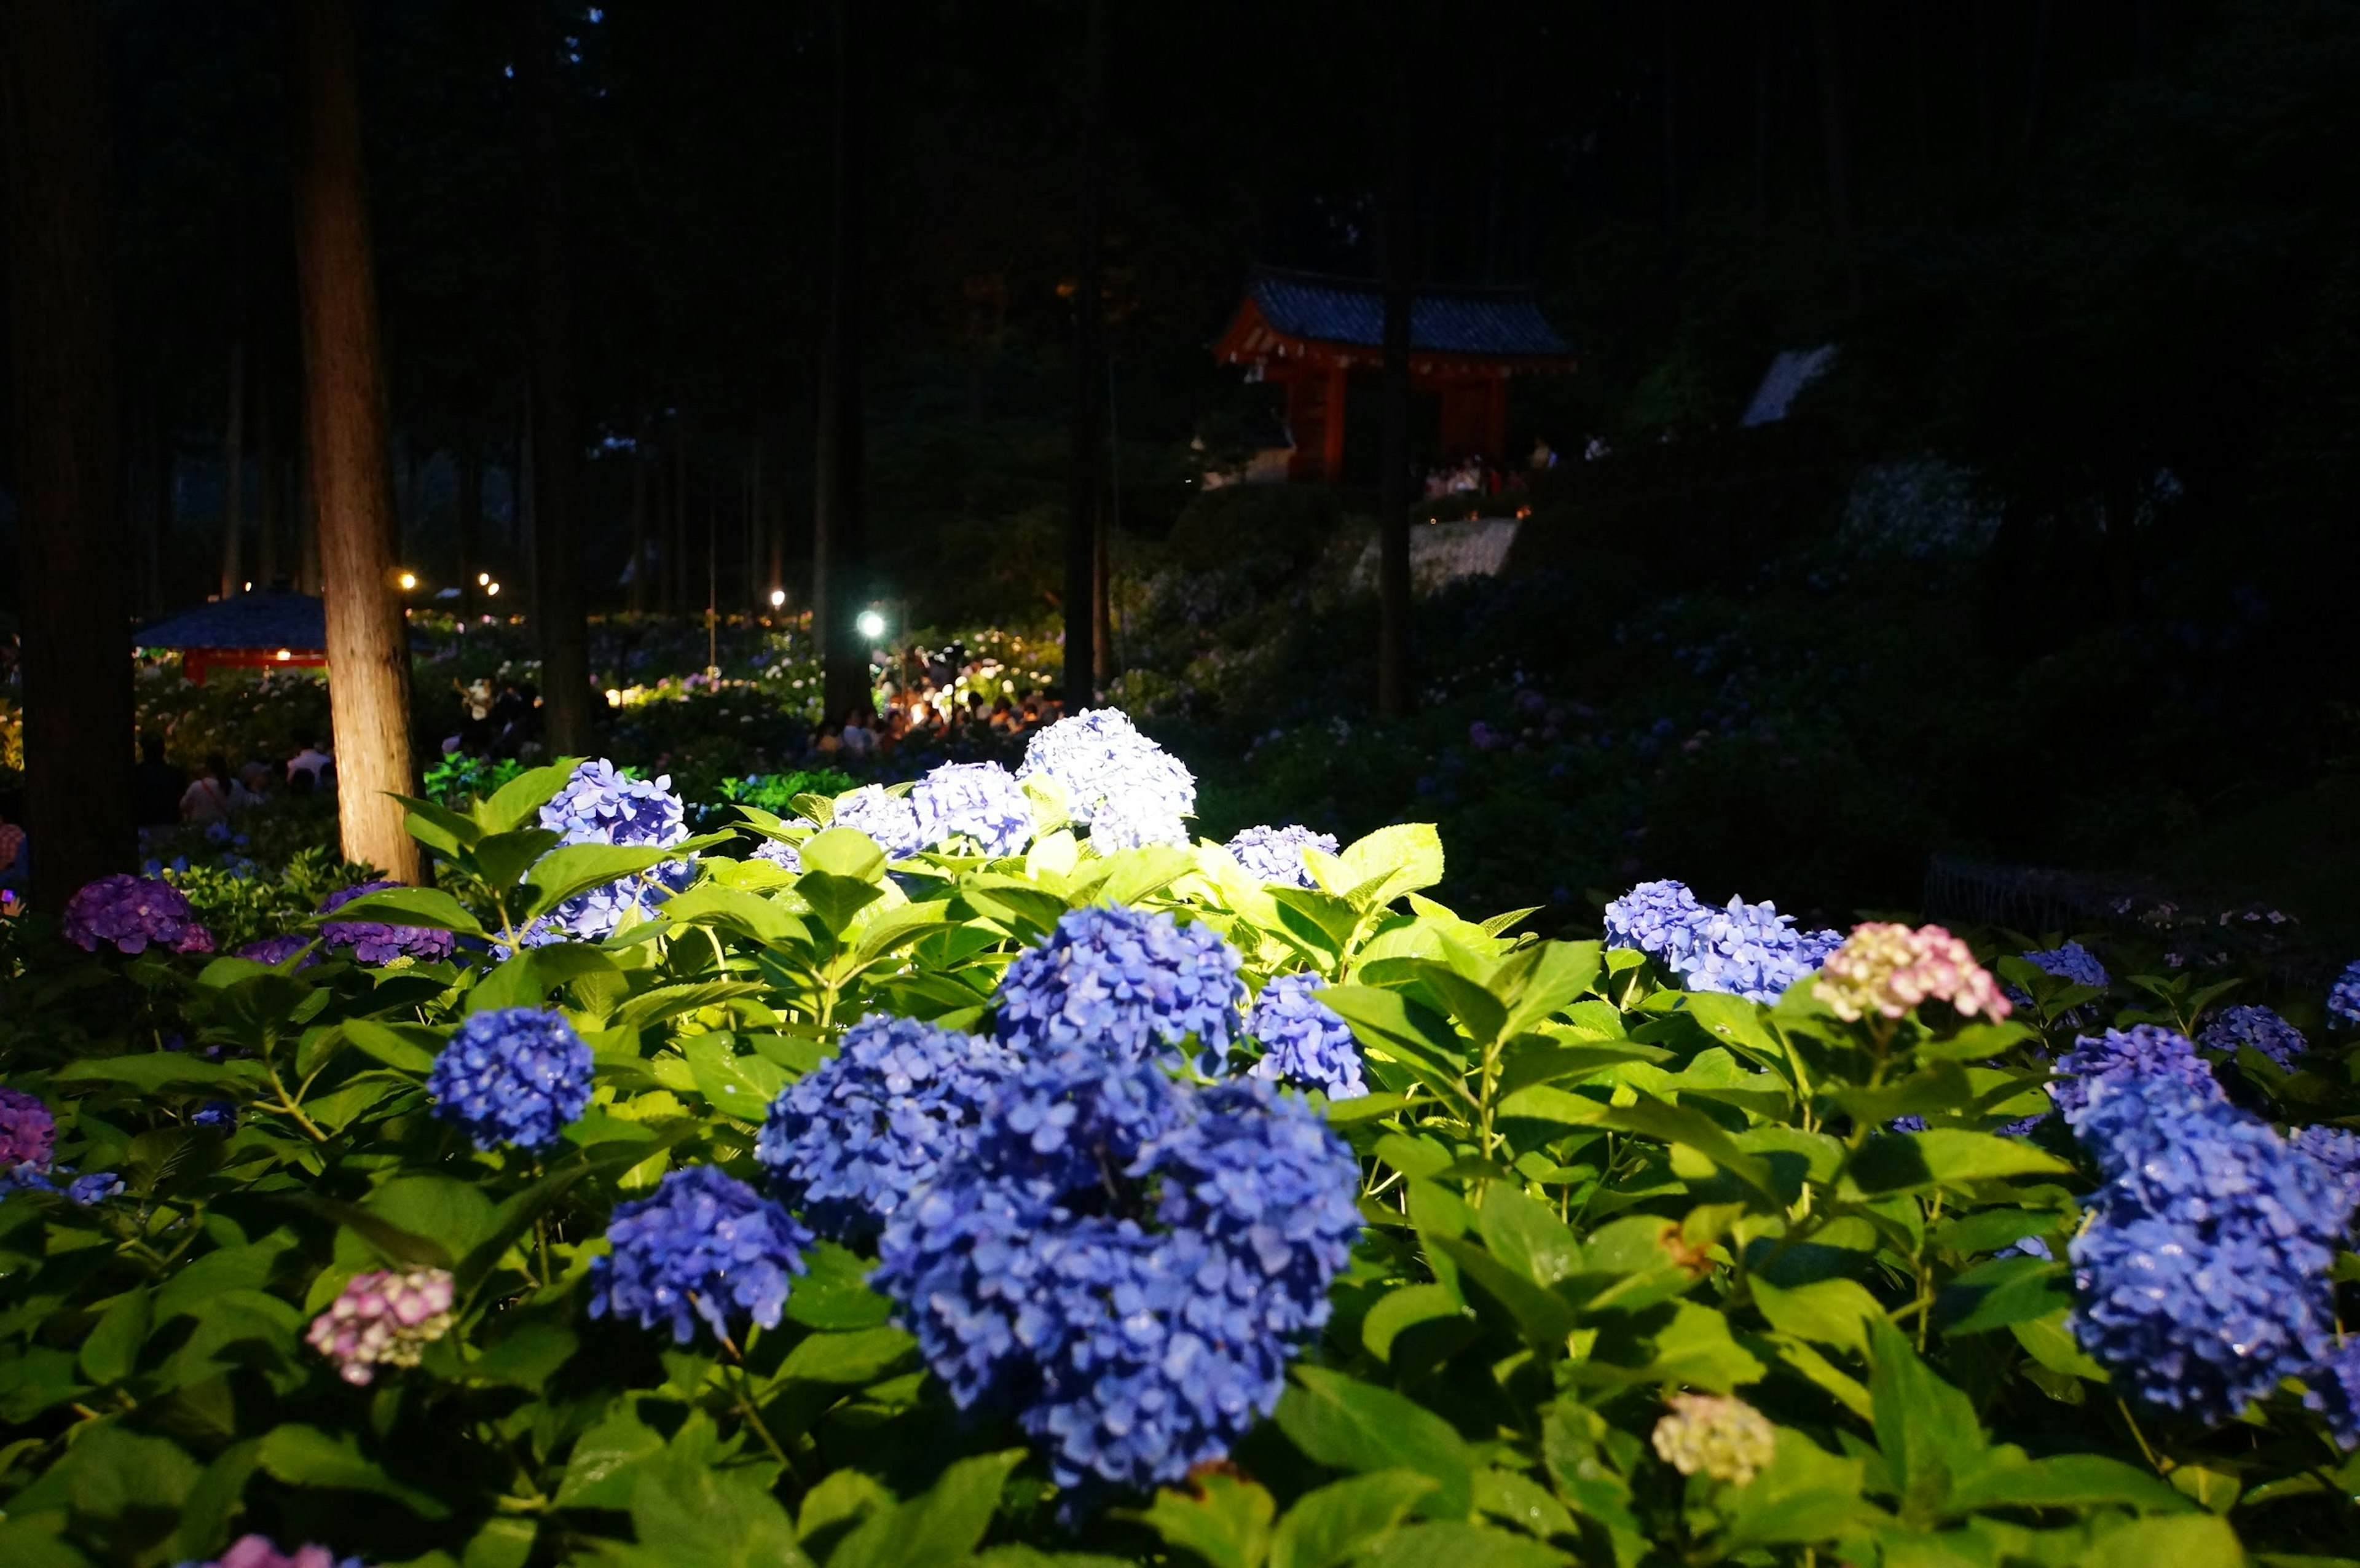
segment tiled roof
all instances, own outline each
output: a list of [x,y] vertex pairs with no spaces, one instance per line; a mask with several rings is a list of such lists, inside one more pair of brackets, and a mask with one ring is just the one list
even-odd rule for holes
[[1837,354],[1836,346],[1830,344],[1805,351],[1781,351],[1775,356],[1739,424],[1745,429],[1786,419],[1796,398],[1833,366]]
[[[1513,357],[1557,357],[1570,354],[1570,344],[1547,322],[1531,291],[1513,289],[1449,289],[1429,286],[1418,291],[1412,309],[1412,347],[1415,351]],[[1380,286],[1369,281],[1268,269],[1256,272],[1250,285],[1250,294],[1271,327],[1281,333],[1317,341],[1377,348],[1382,347],[1383,305]]]
[[256,591],[193,606],[131,634],[134,646],[143,648],[321,650],[325,645],[323,602],[318,597],[284,591]]

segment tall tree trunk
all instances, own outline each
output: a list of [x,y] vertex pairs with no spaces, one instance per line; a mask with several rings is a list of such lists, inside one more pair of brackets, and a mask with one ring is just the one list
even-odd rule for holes
[[1399,716],[1413,707],[1412,598],[1408,517],[1413,502],[1409,424],[1415,242],[1415,192],[1408,139],[1409,39],[1396,40],[1397,58],[1387,64],[1387,90],[1379,126],[1382,162],[1379,258],[1382,302],[1379,572],[1380,637],[1376,703],[1381,713]]
[[865,526],[865,443],[862,361],[866,127],[865,6],[857,0],[835,0],[833,19],[836,90],[829,293],[817,433],[814,570],[814,629],[824,661],[824,711],[836,719],[873,701],[869,661],[869,644],[857,625],[869,593]]
[[1077,271],[1076,292],[1075,381],[1064,615],[1065,702],[1069,712],[1078,712],[1095,701],[1101,659],[1097,648],[1102,526],[1098,475],[1103,439],[1104,359],[1101,235],[1102,209],[1102,108],[1105,46],[1103,0],[1087,0],[1079,75]]
[[1831,0],[1813,0],[1813,31],[1819,71],[1819,93],[1826,175],[1830,208],[1831,229],[1843,261],[1849,300],[1856,308],[1863,302],[1865,290],[1853,212],[1841,56],[1841,40]]
[[133,710],[125,521],[117,506],[119,417],[115,381],[104,38],[99,8],[82,0],[11,0],[0,8],[0,142],[7,158],[0,196],[7,233],[12,387],[16,434],[27,809],[36,903],[54,912],[86,881],[133,866],[136,850],[132,772]]
[[226,599],[243,590],[242,539],[244,523],[243,482],[245,463],[244,417],[246,399],[246,351],[243,342],[235,342],[229,349],[228,389],[223,456],[224,466],[220,597]]
[[765,513],[765,437],[758,428],[750,452],[745,486],[743,559],[745,601],[749,615],[759,616],[767,610],[767,598],[762,576],[763,527]]
[[647,529],[650,498],[650,468],[648,422],[643,416],[639,422],[632,453],[632,489],[629,522],[630,566],[627,586],[626,608],[632,615],[642,613],[648,605],[645,586],[648,561]]
[[480,590],[476,581],[483,517],[484,467],[482,444],[472,411],[462,414],[457,441],[457,511],[454,522],[456,581],[459,591],[458,607],[463,615],[480,599]]
[[295,503],[293,519],[297,548],[297,580],[299,590],[308,594],[319,595],[322,590],[317,492],[313,480],[308,440],[299,441],[295,461]]
[[1755,0],[1754,80],[1754,112],[1752,208],[1752,233],[1757,245],[1765,241],[1770,202],[1771,144],[1773,125],[1772,100],[1777,0]]
[[786,518],[788,486],[783,483],[785,464],[782,456],[766,488],[766,502],[763,516],[764,538],[767,554],[763,600],[766,614],[783,613],[783,604],[772,607],[770,593],[785,588]]
[[257,432],[257,561],[255,581],[267,591],[279,588],[280,572],[279,542],[282,492],[279,456],[274,416],[274,378],[267,375],[257,377],[254,400]]
[[361,143],[352,0],[296,0],[294,110],[298,146],[292,171],[299,301],[305,367],[307,423],[326,615],[331,702],[344,854],[404,882],[420,881],[424,868],[416,844],[404,829],[405,810],[393,793],[416,793],[410,730],[410,670],[404,623],[393,586],[392,494],[382,349]]
[[162,557],[169,534],[172,463],[168,423],[152,374],[141,394],[136,437],[141,445],[140,464],[145,478],[133,523],[135,579],[130,597],[140,619],[152,618],[161,614]]
[[548,0],[517,0],[520,24],[518,82],[530,199],[528,216],[535,462],[535,634],[541,656],[544,722],[550,748],[559,756],[586,753],[594,743],[589,680],[583,531],[583,449],[571,358],[570,285],[564,248],[566,165],[560,86],[556,77],[557,41]]

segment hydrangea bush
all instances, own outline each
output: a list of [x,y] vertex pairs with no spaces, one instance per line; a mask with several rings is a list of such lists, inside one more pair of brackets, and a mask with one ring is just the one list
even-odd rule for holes
[[0,1563],[479,1568],[587,1564],[1467,1564],[2282,1563],[2348,1560],[2360,1479],[2355,1049],[2326,990],[2227,992],[2223,975],[2061,972],[1939,926],[1808,931],[1765,903],[1704,904],[1677,883],[1643,884],[1611,902],[1602,929],[1536,935],[1438,903],[1443,845],[1414,823],[1340,845],[1294,828],[1186,843],[1193,787],[1120,715],[1099,710],[1043,732],[1023,776],[942,768],[902,795],[858,791],[696,837],[666,784],[573,761],[522,772],[482,798],[410,802],[436,886],[360,889],[271,946],[215,957],[148,890],[101,885],[60,921],[12,918],[0,970]]

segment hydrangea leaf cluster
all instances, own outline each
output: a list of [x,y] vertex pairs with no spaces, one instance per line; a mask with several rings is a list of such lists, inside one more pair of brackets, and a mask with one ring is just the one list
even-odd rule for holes
[[860,1020],[846,1031],[836,1054],[780,1093],[757,1139],[756,1158],[774,1171],[775,1191],[821,1234],[844,1241],[870,1236],[908,1195],[932,1180],[943,1162],[972,1146],[986,1103],[1016,1058],[995,1041],[920,1021],[880,1014]]
[[832,826],[863,833],[880,845],[890,859],[905,859],[925,846],[917,813],[909,800],[888,791],[883,786],[872,784],[849,791],[835,800]]
[[[561,844],[668,846],[689,838],[683,800],[671,790],[669,775],[643,781],[624,776],[606,759],[579,763],[559,793],[540,809],[540,826],[559,833]],[[526,946],[537,946],[562,940],[600,941],[615,932],[628,916],[661,902],[687,886],[695,869],[689,859],[662,862],[650,871],[594,887],[563,901],[519,938]]]
[[34,1095],[0,1085],[0,1170],[11,1170],[28,1165],[40,1171],[47,1171],[54,1157],[55,1116],[43,1101]]
[[213,937],[196,919],[185,896],[162,879],[115,874],[98,878],[79,889],[68,901],[61,917],[60,933],[87,952],[94,952],[102,942],[126,954],[139,954],[152,945],[173,953],[198,953],[213,952]]
[[1852,1022],[1870,1016],[1898,1019],[1927,1001],[1946,1002],[1963,1016],[2004,1019],[2013,1010],[1991,976],[1976,961],[1967,944],[1941,927],[1930,924],[1914,930],[1901,923],[1867,922],[1861,925],[1823,960],[1815,995],[1839,1017]]
[[923,844],[937,848],[969,848],[989,858],[1021,854],[1033,834],[1031,803],[1017,778],[994,762],[945,763],[931,770],[912,788],[909,798]]
[[[2083,1082],[2084,1093],[2068,1118],[2098,1164],[2104,1183],[2090,1201],[2091,1219],[2070,1247],[2077,1296],[2073,1323],[2081,1346],[2114,1376],[2116,1388],[2152,1407],[2212,1425],[2227,1422],[2290,1377],[2308,1380],[2313,1402],[2346,1443],[2360,1436],[2360,1411],[2340,1393],[2333,1301],[2327,1271],[2348,1217],[2344,1196],[2321,1163],[2296,1149],[2263,1121],[2230,1104],[2208,1073],[2197,1077],[2174,1062],[2202,1064],[2184,1038],[2174,1053],[2154,1040],[2125,1040]],[[2066,1061],[2100,1055],[2086,1040]]]
[[804,1273],[813,1233],[777,1203],[713,1165],[697,1165],[670,1171],[650,1197],[617,1205],[607,1233],[611,1252],[592,1261],[590,1315],[634,1323],[646,1330],[668,1330],[675,1345],[690,1344],[701,1323],[724,1339],[741,1334],[748,1323],[773,1329],[780,1321],[792,1277]]
[[1669,1397],[1670,1412],[1661,1418],[1652,1432],[1652,1444],[1659,1456],[1685,1475],[1702,1475],[1743,1486],[1774,1458],[1776,1438],[1775,1428],[1760,1411],[1742,1399],[1722,1396],[1679,1394]]
[[1043,942],[1020,955],[1004,975],[998,993],[996,1031],[1001,1040],[1030,1057],[1079,1049],[1140,1059],[1159,1046],[1179,1048],[1193,1035],[1202,1051],[1218,1061],[1233,1042],[1246,995],[1239,954],[1220,934],[1201,922],[1181,923],[1168,912],[1095,906],[1067,912]]
[[1248,1018],[1246,1032],[1262,1047],[1263,1054],[1250,1070],[1252,1076],[1308,1089],[1319,1089],[1332,1101],[1366,1095],[1360,1053],[1349,1026],[1316,996],[1324,984],[1317,975],[1289,975],[1273,978],[1257,997]]
[[218,1558],[208,1563],[186,1564],[182,1568],[364,1568],[363,1560],[356,1555],[336,1558],[329,1547],[314,1543],[302,1544],[290,1552],[281,1552],[273,1541],[261,1534],[249,1533],[234,1543]]
[[2330,991],[2327,1002],[2327,1009],[2332,1022],[2342,1027],[2360,1027],[2360,961],[2355,961],[2343,971]]
[[1185,766],[1136,729],[1127,715],[1116,708],[1084,710],[1035,733],[1015,774],[1019,781],[1038,777],[1057,782],[1066,793],[1068,815],[1078,824],[1094,827],[1098,812],[1111,801],[1124,802],[1124,819],[1132,823],[1153,823],[1194,815],[1195,780]]
[[1327,1320],[1328,1289],[1359,1229],[1354,1160],[1309,1107],[1250,1079],[1197,1090],[1175,1083],[1151,1064],[1078,1052],[1030,1063],[1006,1084],[985,1136],[887,1224],[877,1281],[896,1300],[930,1364],[961,1406],[1002,1405],[1048,1451],[1053,1475],[1065,1487],[1149,1486],[1221,1456],[1277,1402],[1287,1359]]
[[2284,1069],[2291,1070],[2309,1044],[2301,1032],[2272,1008],[2258,1005],[2240,1005],[2221,1009],[2201,1032],[2197,1041],[2207,1048],[2233,1053],[2250,1047]]
[[1608,945],[1644,951],[1693,990],[1724,992],[1763,1003],[1773,1002],[1798,979],[1816,969],[1842,939],[1831,931],[1804,931],[1771,903],[1749,904],[1733,897],[1726,907],[1703,906],[1683,883],[1662,880],[1637,885],[1605,908]]
[[[422,963],[449,959],[455,948],[455,936],[446,930],[370,921],[328,921],[320,927],[322,939],[329,947],[349,949],[354,959],[366,964],[385,964],[401,957]],[[388,879],[361,883],[328,895],[318,907],[318,913],[327,914],[365,895],[401,886]]]
[[1226,844],[1241,867],[1258,882],[1309,888],[1317,885],[1305,860],[1303,850],[1315,848],[1332,855],[1338,852],[1338,841],[1333,835],[1317,833],[1306,827],[1292,824],[1282,827],[1263,825],[1243,829]]
[[313,1320],[306,1334],[308,1344],[336,1365],[339,1376],[347,1383],[363,1387],[372,1382],[379,1367],[407,1367],[419,1364],[425,1347],[444,1335],[455,1321],[453,1277],[439,1268],[404,1271],[370,1271],[355,1276],[324,1312]]
[[536,1007],[491,1008],[470,1016],[435,1060],[427,1082],[438,1116],[465,1130],[479,1149],[487,1151],[505,1144],[537,1151],[555,1142],[563,1127],[580,1117],[590,1101],[593,1062],[591,1052],[561,1015]]

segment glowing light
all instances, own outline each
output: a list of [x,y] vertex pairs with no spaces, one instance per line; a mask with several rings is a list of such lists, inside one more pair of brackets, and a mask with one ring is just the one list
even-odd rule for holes
[[609,688],[605,691],[605,698],[609,705],[617,707],[621,705],[624,694],[617,689]]
[[402,572],[398,578],[399,586],[405,592],[414,590],[418,584],[418,579],[415,573],[408,572]]
[[279,661],[287,661],[291,659],[291,649],[282,648],[276,651],[275,659]]
[[492,582],[487,572],[479,572],[476,581],[479,586],[489,586]]
[[497,596],[500,590],[500,584],[496,582],[486,581],[486,587],[487,594]]
[[769,602],[774,609],[783,606],[786,597],[784,590],[775,588],[770,592]]
[[867,610],[860,613],[856,621],[856,627],[863,637],[875,638],[882,636],[886,628],[885,618],[876,610]]

